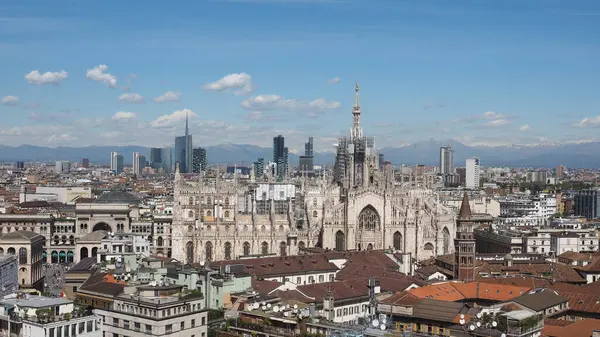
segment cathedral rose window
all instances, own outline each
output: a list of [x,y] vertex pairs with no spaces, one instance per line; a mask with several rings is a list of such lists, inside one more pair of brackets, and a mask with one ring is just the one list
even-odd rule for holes
[[376,210],[371,206],[369,205],[362,210],[358,217],[359,229],[370,230],[379,230],[380,226],[380,217]]

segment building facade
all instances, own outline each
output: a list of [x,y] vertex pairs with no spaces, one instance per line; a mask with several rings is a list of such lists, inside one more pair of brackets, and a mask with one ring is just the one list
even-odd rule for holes
[[478,158],[470,158],[466,160],[466,168],[465,187],[471,189],[475,189],[480,187],[480,162]]
[[421,183],[389,181],[378,166],[378,155],[372,138],[364,137],[360,125],[360,111],[357,85],[353,115],[354,123],[350,137],[344,137],[339,144],[336,171],[317,178],[301,177],[284,181],[244,184],[235,179],[221,182],[218,174],[215,178],[186,180],[176,172],[174,191],[175,202],[172,229],[172,257],[180,261],[193,262],[230,259],[255,255],[296,255],[302,248],[319,246],[326,249],[345,250],[391,249],[411,253],[413,258],[420,260],[436,255],[451,253],[455,229],[455,213],[439,203],[433,191]]

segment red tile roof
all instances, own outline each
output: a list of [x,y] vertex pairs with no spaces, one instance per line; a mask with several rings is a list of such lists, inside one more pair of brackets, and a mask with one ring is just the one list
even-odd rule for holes
[[545,320],[545,324],[542,332],[542,336],[551,337],[591,337],[594,330],[600,330],[600,320],[596,319],[586,319],[577,321],[565,326],[551,325],[548,324],[547,320]]
[[455,282],[446,282],[409,290],[410,293],[421,298],[428,298],[445,301],[477,300],[502,301],[507,301],[517,297],[531,290],[531,287],[524,287],[508,285],[478,282],[461,283]]

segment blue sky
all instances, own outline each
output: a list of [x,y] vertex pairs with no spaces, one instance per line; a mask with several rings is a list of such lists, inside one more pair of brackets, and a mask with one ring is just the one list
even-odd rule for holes
[[269,146],[274,135],[284,134],[291,149],[301,149],[306,138],[314,135],[317,151],[330,150],[336,138],[350,129],[354,82],[359,81],[364,134],[375,136],[378,147],[393,146],[429,139],[455,139],[469,145],[537,144],[543,142],[573,142],[595,140],[600,115],[600,2],[588,0],[572,1],[533,0],[515,1],[292,0],[102,1],[46,1],[6,0],[0,3],[0,113],[0,144],[69,145],[73,146],[119,144],[170,145],[174,136],[183,132],[183,116],[189,111],[194,142],[197,146],[230,143]]

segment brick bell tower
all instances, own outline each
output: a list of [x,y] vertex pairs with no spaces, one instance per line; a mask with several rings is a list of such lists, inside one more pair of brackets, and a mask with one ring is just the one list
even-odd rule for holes
[[475,242],[474,231],[475,223],[472,218],[472,215],[469,203],[469,199],[466,191],[465,190],[463,197],[456,225],[456,234],[454,242],[455,248],[455,256],[454,279],[464,281],[471,281],[475,280],[476,240]]

